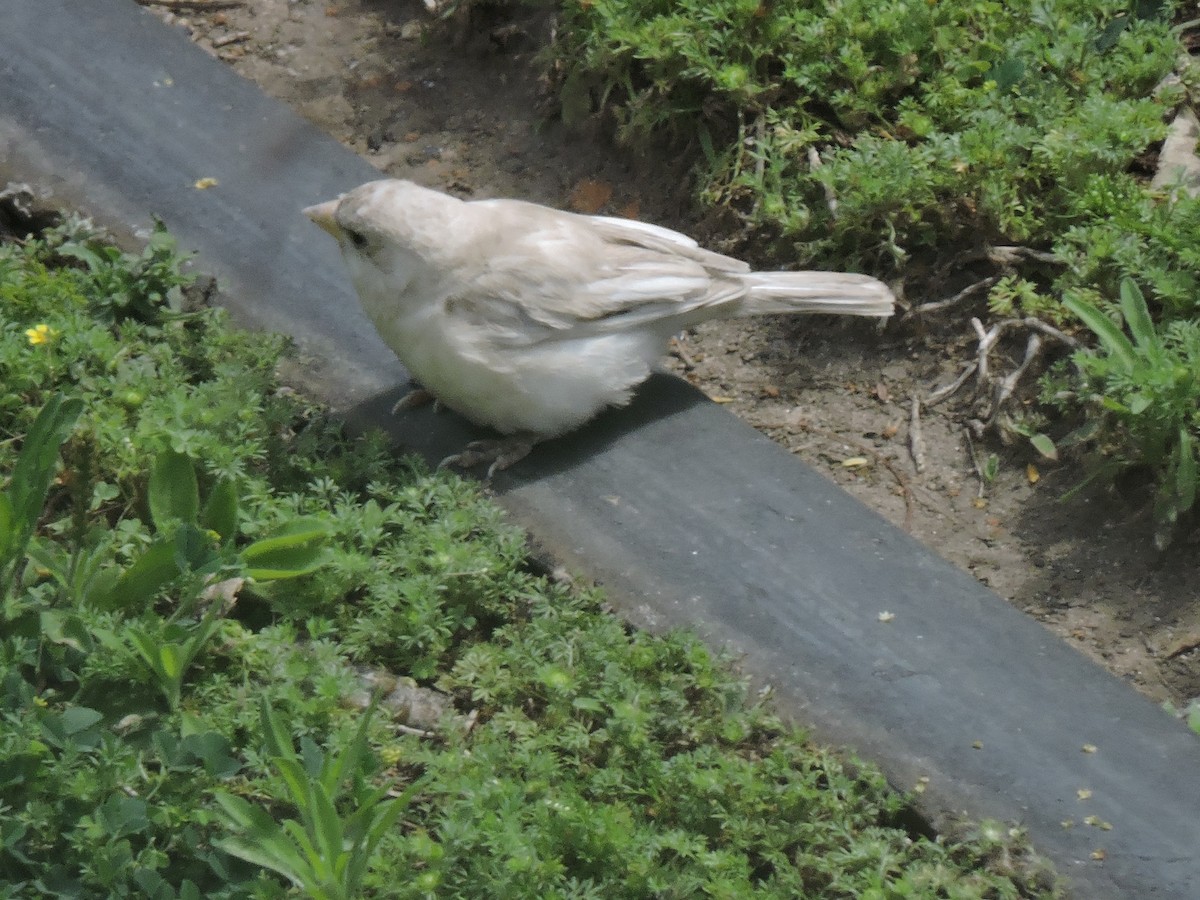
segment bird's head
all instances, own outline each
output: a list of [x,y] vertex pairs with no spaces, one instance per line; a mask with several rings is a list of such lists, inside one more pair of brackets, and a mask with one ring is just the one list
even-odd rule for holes
[[337,240],[354,285],[364,301],[377,296],[397,297],[414,279],[425,277],[439,250],[437,236],[447,234],[445,220],[462,201],[404,180],[385,179],[366,183],[335,199],[306,208],[304,214]]

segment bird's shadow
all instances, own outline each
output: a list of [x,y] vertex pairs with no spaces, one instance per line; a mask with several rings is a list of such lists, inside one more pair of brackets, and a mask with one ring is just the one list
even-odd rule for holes
[[[608,453],[647,425],[680,415],[699,404],[711,402],[703,393],[680,378],[662,373],[652,376],[638,388],[631,403],[622,408],[606,410],[586,425],[564,436],[537,444],[529,456],[493,476],[492,487],[499,493],[575,468],[588,460]],[[497,438],[496,432],[472,424],[449,410],[435,410],[431,404],[393,414],[392,407],[414,386],[409,383],[376,395],[344,411],[345,419],[352,431],[382,430],[398,451],[416,454],[434,466],[447,457],[459,452],[468,442]],[[482,479],[485,466],[469,470],[465,473]]]

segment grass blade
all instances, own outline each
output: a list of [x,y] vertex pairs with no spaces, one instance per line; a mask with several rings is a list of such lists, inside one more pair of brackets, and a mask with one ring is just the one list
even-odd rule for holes
[[1111,320],[1092,304],[1079,298],[1069,297],[1063,299],[1063,304],[1082,321],[1096,336],[1102,346],[1110,356],[1115,357],[1127,372],[1132,371],[1136,363],[1136,359],[1133,345],[1125,334]]

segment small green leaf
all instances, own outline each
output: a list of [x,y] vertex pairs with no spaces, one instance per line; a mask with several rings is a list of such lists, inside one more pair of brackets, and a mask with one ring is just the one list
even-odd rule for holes
[[290,732],[285,729],[282,723],[264,695],[260,700],[260,724],[266,743],[268,752],[270,756],[283,759],[296,760],[297,756]]
[[1185,512],[1192,508],[1195,502],[1197,487],[1197,464],[1191,435],[1186,428],[1181,428],[1179,432],[1179,440],[1176,450],[1177,455],[1176,474],[1176,490],[1178,497],[1178,507],[1181,512]]
[[131,797],[120,794],[114,794],[101,806],[97,809],[97,819],[102,824],[107,835],[115,839],[144,831],[150,825],[147,815],[147,803],[139,797]]
[[168,449],[159,454],[151,473],[148,488],[151,517],[156,531],[161,534],[167,530],[172,522],[194,523],[198,517],[199,503],[198,486],[194,467],[190,459],[184,454]]
[[311,831],[320,854],[320,858],[333,865],[343,853],[344,838],[341,819],[338,814],[330,795],[319,784],[309,783],[308,793],[312,823]]
[[59,610],[41,610],[40,621],[43,638],[51,643],[70,647],[78,652],[90,652],[95,648],[92,632],[79,616]]
[[993,453],[988,455],[984,463],[982,472],[984,481],[988,483],[994,482],[1000,471],[1000,461],[998,455]]
[[1143,295],[1135,282],[1129,278],[1125,278],[1120,285],[1120,307],[1138,348],[1154,363],[1159,364],[1163,363],[1163,352],[1161,343]]
[[278,770],[290,796],[303,813],[308,813],[312,810],[306,810],[305,803],[309,778],[304,768],[297,760],[283,757],[274,757],[273,762]]
[[1056,462],[1059,458],[1057,448],[1053,440],[1043,433],[1038,433],[1030,436],[1030,444],[1043,456]]
[[181,743],[182,749],[200,761],[207,773],[219,778],[229,778],[240,769],[242,764],[231,755],[231,745],[228,739],[218,732],[209,731],[185,736]]
[[[249,863],[274,871],[291,881],[297,887],[303,889],[310,880],[311,870],[293,843],[287,839],[284,833],[262,809],[252,807],[242,799],[218,792],[215,797],[225,813],[227,822],[243,829],[248,833],[219,839],[213,842],[218,848]],[[245,818],[245,823],[241,822],[238,817]]]
[[261,825],[273,826],[274,822],[262,809],[251,804],[242,798],[223,792],[215,792],[214,798],[222,809],[228,824],[240,829],[250,831]]
[[1026,72],[1025,62],[1016,57],[1009,57],[997,63],[989,73],[988,80],[995,82],[997,89],[1002,92],[1007,91],[1020,83],[1024,77]]
[[1121,35],[1129,24],[1131,20],[1128,15],[1121,15],[1112,19],[1095,41],[1095,47],[1097,51],[1104,52],[1116,46]]
[[18,540],[16,519],[13,504],[6,493],[0,491],[0,565],[9,560],[15,553]]
[[203,532],[193,522],[186,522],[175,532],[174,543],[174,560],[180,571],[200,571],[217,559],[218,555],[209,536]]
[[103,716],[95,710],[84,707],[68,707],[60,713],[48,715],[41,722],[42,737],[51,745],[64,749],[71,747],[82,749],[89,749],[95,746],[100,740],[99,730],[94,727],[102,720]]
[[128,640],[138,654],[154,672],[158,673],[159,661],[157,650],[157,639],[141,628],[130,628],[126,634]]
[[105,593],[97,595],[95,602],[98,608],[106,610],[134,610],[148,606],[160,590],[180,574],[173,542],[160,540],[151,545],[116,581],[112,588]]
[[75,259],[83,263],[90,271],[94,272],[103,269],[106,263],[103,257],[95,250],[81,243],[71,241],[61,245],[56,252],[61,256]]
[[70,735],[76,734],[89,728],[102,720],[103,716],[100,712],[86,707],[74,706],[64,709],[61,715],[61,719],[64,731]]
[[1064,437],[1058,439],[1058,446],[1073,446],[1087,442],[1097,436],[1100,432],[1100,422],[1096,419],[1089,419],[1073,431],[1068,432]]
[[180,680],[182,676],[184,663],[183,654],[179,645],[171,643],[162,645],[158,649],[158,663],[156,667],[162,675],[171,680]]
[[326,563],[327,555],[324,551],[324,544],[330,534],[330,526],[322,520],[309,518],[295,520],[278,534],[255,542],[242,551],[241,559],[248,576],[260,581],[290,578],[311,573]]
[[122,573],[114,567],[100,569],[85,586],[80,598],[83,605],[101,608],[102,603],[112,598],[118,581]]
[[41,513],[55,471],[59,449],[70,435],[83,409],[83,401],[77,398],[65,399],[62,394],[55,394],[42,408],[26,436],[12,472],[9,494],[14,531],[17,535],[16,545],[22,543],[25,537],[33,532]]
[[1069,297],[1063,299],[1063,304],[1082,321],[1095,335],[1109,355],[1116,358],[1126,372],[1132,371],[1136,362],[1134,347],[1128,338],[1113,322],[1091,303],[1075,297]]
[[215,484],[206,501],[200,520],[202,527],[216,533],[222,543],[228,542],[236,535],[239,503],[237,484],[232,478],[222,478]]

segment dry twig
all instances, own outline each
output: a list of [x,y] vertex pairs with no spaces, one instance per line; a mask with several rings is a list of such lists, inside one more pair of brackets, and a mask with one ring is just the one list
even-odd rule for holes
[[1064,344],[1073,350],[1078,349],[1082,346],[1080,341],[1043,321],[1035,317],[1029,316],[1020,321],[1026,327],[1039,332]]
[[994,264],[1010,268],[1023,259],[1050,264],[1064,264],[1062,260],[1052,253],[1022,246],[1002,246],[987,247],[984,252],[986,259]]
[[926,397],[924,403],[927,408],[941,402],[956,393],[966,381],[978,368],[978,362],[971,362],[964,367],[964,369],[956,379],[948,384],[933,390]]
[[423,738],[432,738],[436,736],[435,732],[413,727],[399,723],[394,723],[390,726],[401,733],[417,736]]
[[913,396],[911,400],[911,409],[909,429],[909,447],[916,471],[921,474],[924,470],[926,464],[925,445],[920,420],[920,409],[921,403],[919,397]]
[[249,40],[251,36],[250,32],[246,31],[239,31],[212,40],[211,44],[214,49],[218,49],[224,47]]
[[1002,319],[986,331],[980,318],[971,318],[971,325],[979,341],[975,360],[967,364],[962,371],[952,382],[931,390],[923,402],[927,408],[941,402],[957,393],[972,375],[976,375],[977,391],[991,386],[990,354],[999,340],[1006,332],[1015,328],[1025,328],[1032,332],[1027,343],[1025,356],[1020,366],[1001,381],[996,389],[996,398],[985,422],[980,422],[976,434],[982,434],[982,430],[994,424],[1004,404],[1010,399],[1019,383],[1043,348],[1043,336],[1054,340],[1073,350],[1081,346],[1080,342],[1072,336],[1035,317]]
[[925,314],[940,311],[955,306],[981,292],[988,289],[1000,279],[995,275],[972,283],[949,298],[915,306],[910,310],[910,314]]
[[970,322],[979,340],[976,362],[977,385],[981,388],[988,384],[989,374],[989,353],[1005,329],[1005,322],[995,324],[990,331],[985,331],[981,319],[973,317]]
[[755,165],[755,175],[757,184],[762,184],[765,171],[765,153],[764,149],[765,139],[765,115],[760,113],[756,120],[755,127],[756,136],[755,141],[756,160]]
[[982,498],[985,492],[985,478],[975,450],[970,427],[964,427],[964,433],[971,462],[979,482],[977,497]]
[[682,340],[678,337],[673,337],[669,343],[669,353],[677,358],[681,362],[685,369],[690,371],[696,369],[696,363],[684,347]]
[[995,423],[1005,403],[1011,398],[1022,378],[1039,354],[1043,343],[1042,338],[1037,334],[1031,334],[1028,339],[1024,358],[1020,365],[1000,382],[992,409],[986,422],[989,426]]
[[[832,217],[836,218],[838,210],[838,200],[835,192],[832,186],[827,182],[823,182],[823,189],[825,196],[827,207]],[[814,172],[822,167],[823,163],[818,150],[813,146],[809,146],[807,150],[807,157],[810,168]]]
[[479,716],[479,710],[476,708],[472,708],[465,718],[463,734],[464,737],[469,736],[477,724]]

